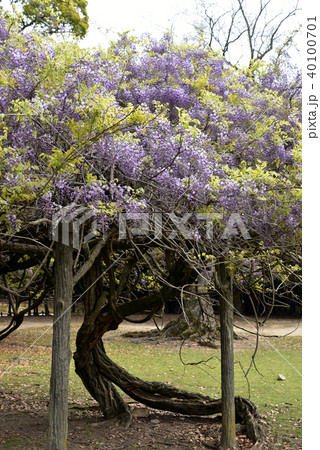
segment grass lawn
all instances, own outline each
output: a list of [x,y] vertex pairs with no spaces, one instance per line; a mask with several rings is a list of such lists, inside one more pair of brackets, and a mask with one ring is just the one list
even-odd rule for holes
[[[248,397],[256,404],[268,423],[268,432],[285,442],[294,440],[297,446],[287,448],[300,448],[301,436],[301,365],[302,361],[301,346],[301,337],[288,337],[261,339],[255,361],[255,365],[245,377],[246,372],[250,364],[255,345],[254,337],[244,340],[235,341],[235,385],[236,395]],[[220,397],[220,350],[202,347],[189,343],[180,348],[180,344],[175,341],[145,341],[123,337],[118,334],[109,333],[105,338],[104,343],[108,354],[113,360],[133,374],[147,380],[164,381],[181,388],[215,397]],[[29,399],[40,400],[48,400],[49,387],[52,328],[44,327],[20,329],[0,343],[0,362],[1,390],[5,392],[10,391]],[[70,376],[70,405],[91,406],[95,404],[74,371],[74,365],[72,360]],[[78,325],[72,325],[72,350],[75,350],[74,343]],[[285,381],[278,381],[278,374],[285,375]]]

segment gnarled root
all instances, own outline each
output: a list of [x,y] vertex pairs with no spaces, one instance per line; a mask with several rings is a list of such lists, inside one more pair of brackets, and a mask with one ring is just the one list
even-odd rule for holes
[[[74,356],[76,367],[76,371],[93,397],[97,400],[106,418],[117,418],[125,427],[130,424],[131,416],[129,408],[125,403],[120,395],[111,384],[112,383],[120,388],[133,399],[147,406],[157,409],[188,415],[212,415],[221,413],[221,400],[179,389],[165,383],[145,381],[131,374],[111,360],[105,353],[102,341],[99,341],[92,350],[89,357],[85,360],[76,352]],[[264,435],[261,426],[258,422],[259,417],[256,406],[250,400],[240,397],[235,397],[235,404],[237,421],[242,423],[245,427],[249,438],[255,442],[263,440]]]

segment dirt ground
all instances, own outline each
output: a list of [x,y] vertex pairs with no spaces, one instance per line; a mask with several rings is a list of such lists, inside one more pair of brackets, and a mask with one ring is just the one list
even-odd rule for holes
[[[301,318],[283,317],[271,317],[263,324],[263,319],[261,319],[259,331],[261,335],[270,336],[286,336],[284,335],[298,336],[302,336],[302,322]],[[156,318],[156,324],[152,319],[144,323],[136,324],[126,321],[122,322],[117,330],[108,332],[108,336],[121,334],[134,331],[145,331],[156,330],[157,326],[161,329],[170,321],[176,319],[177,315],[171,314],[167,314],[163,317]],[[246,317],[234,317],[234,331],[241,336],[247,336],[252,333],[256,333],[256,322],[254,318],[250,316]],[[32,317],[26,317],[20,328],[21,329],[25,328],[51,326],[53,321],[52,317],[40,316],[36,317],[30,316]],[[76,315],[72,317],[72,324],[82,323],[82,315]],[[0,317],[0,326],[2,327],[9,322],[9,317]],[[143,316],[137,315],[132,318],[137,319],[143,318]],[[217,315],[217,321],[219,318]]]
[[[178,449],[217,448],[220,436],[220,416],[215,419],[204,417],[183,417],[177,414],[155,411],[135,404],[132,411],[135,416],[129,428],[125,430],[114,423],[107,422],[102,418],[100,413],[95,409],[83,411],[70,411],[69,418],[68,449],[76,450],[84,448],[110,450],[149,449]],[[12,449],[35,450],[46,449],[46,444],[48,424],[47,413],[47,405],[42,402],[27,402],[15,396],[0,391],[0,416],[1,424],[0,449]],[[243,434],[239,432],[237,436],[240,449],[246,449],[252,447],[252,442]]]
[[[96,407],[79,409],[70,409],[69,418],[68,449],[76,450],[84,448],[109,450],[150,449],[171,449],[180,450],[184,449],[219,448],[219,441],[221,434],[221,417],[188,417],[177,414],[153,410],[142,405],[131,401],[133,416],[132,423],[128,430],[124,430],[115,423],[105,421]],[[0,422],[1,426],[0,441],[0,449],[42,450],[47,448],[48,413],[48,405],[47,401],[31,400],[26,400],[15,393],[2,391],[0,386]],[[273,318],[260,328],[260,332],[265,336],[302,335],[301,320],[286,318]],[[154,322],[150,321],[143,324],[134,324],[127,322],[122,323],[118,330],[108,333],[108,338],[132,331],[145,331],[156,329]],[[294,440],[290,443],[278,442],[270,435],[261,448],[268,450],[279,449],[297,449],[301,448]],[[235,332],[241,336],[246,334],[243,328],[255,333],[255,323],[253,319],[235,318]],[[41,317],[27,317],[23,323],[22,328],[50,326],[53,318]],[[251,448],[253,444],[239,428],[237,433],[238,447],[243,450]],[[167,315],[164,320],[157,319],[158,326],[161,328],[169,321],[177,316]],[[80,324],[82,320],[80,316],[74,316],[71,322]],[[0,320],[1,327],[8,321],[3,316]]]

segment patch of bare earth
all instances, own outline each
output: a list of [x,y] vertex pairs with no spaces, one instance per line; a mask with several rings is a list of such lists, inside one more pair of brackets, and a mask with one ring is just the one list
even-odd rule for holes
[[[288,334],[292,336],[302,336],[302,322],[300,318],[282,317],[276,317],[274,318],[269,318],[263,325],[263,318],[261,319],[259,331],[262,334],[274,336],[284,336]],[[167,314],[162,318],[157,318],[155,323],[152,319],[144,323],[131,323],[126,321],[122,322],[117,330],[113,332],[109,332],[108,335],[118,335],[130,331],[146,331],[161,329],[170,321],[176,319],[178,316],[174,314]],[[234,317],[235,332],[241,336],[251,334],[256,332],[256,322],[254,317]],[[25,318],[19,329],[25,329],[27,328],[51,326],[53,322],[52,316],[49,317],[45,316],[32,316]],[[80,326],[83,320],[82,315],[72,315],[72,324]],[[0,317],[0,326],[3,327],[10,322],[10,317]],[[141,315],[132,316],[136,321],[144,317]]]
[[[86,448],[115,450],[120,449],[177,449],[211,448],[219,443],[220,429],[220,417],[186,417],[176,414],[151,410],[135,403],[132,408],[134,417],[130,426],[126,431],[115,423],[104,420],[97,408],[92,408],[77,410],[70,405],[69,422],[68,449]],[[25,400],[13,393],[0,392],[0,420],[1,424],[0,449],[26,449],[39,450],[47,448],[47,438],[48,422],[47,411],[48,407],[47,402]],[[238,433],[239,449],[246,449],[253,445],[243,434]]]
[[[108,450],[151,449],[172,449],[176,450],[213,448],[218,450],[221,433],[221,419],[219,415],[214,417],[188,417],[177,414],[153,410],[138,404],[132,404],[133,419],[129,428],[125,430],[113,422],[104,420],[97,407],[79,408],[75,405],[70,405],[69,418],[68,449],[76,450],[84,448]],[[0,449],[39,450],[45,450],[47,446],[48,418],[48,405],[46,401],[32,400],[25,400],[13,392],[7,393],[0,391],[0,422],[1,426],[0,441]],[[240,430],[237,434],[238,449],[242,450],[253,448],[267,450],[282,449],[289,450],[302,448],[293,439],[292,442],[279,440],[268,434],[267,428],[267,440],[261,446],[253,447],[253,443]]]

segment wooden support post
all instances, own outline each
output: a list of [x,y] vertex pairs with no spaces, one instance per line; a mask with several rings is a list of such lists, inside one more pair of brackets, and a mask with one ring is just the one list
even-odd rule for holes
[[49,428],[49,450],[62,450],[67,448],[68,416],[68,392],[69,372],[71,356],[70,343],[70,331],[71,315],[72,293],[73,291],[72,268],[73,259],[72,254],[72,248],[57,242],[55,245],[54,255],[55,259],[54,280],[54,288],[55,292],[54,305],[54,319],[52,349],[52,361],[50,387]]
[[221,293],[220,302],[220,321],[221,343],[221,379],[222,401],[222,429],[221,448],[224,450],[236,448],[235,411],[234,382],[234,367],[233,334],[233,276],[228,271],[224,262],[217,266],[217,272],[219,284],[219,289]]

